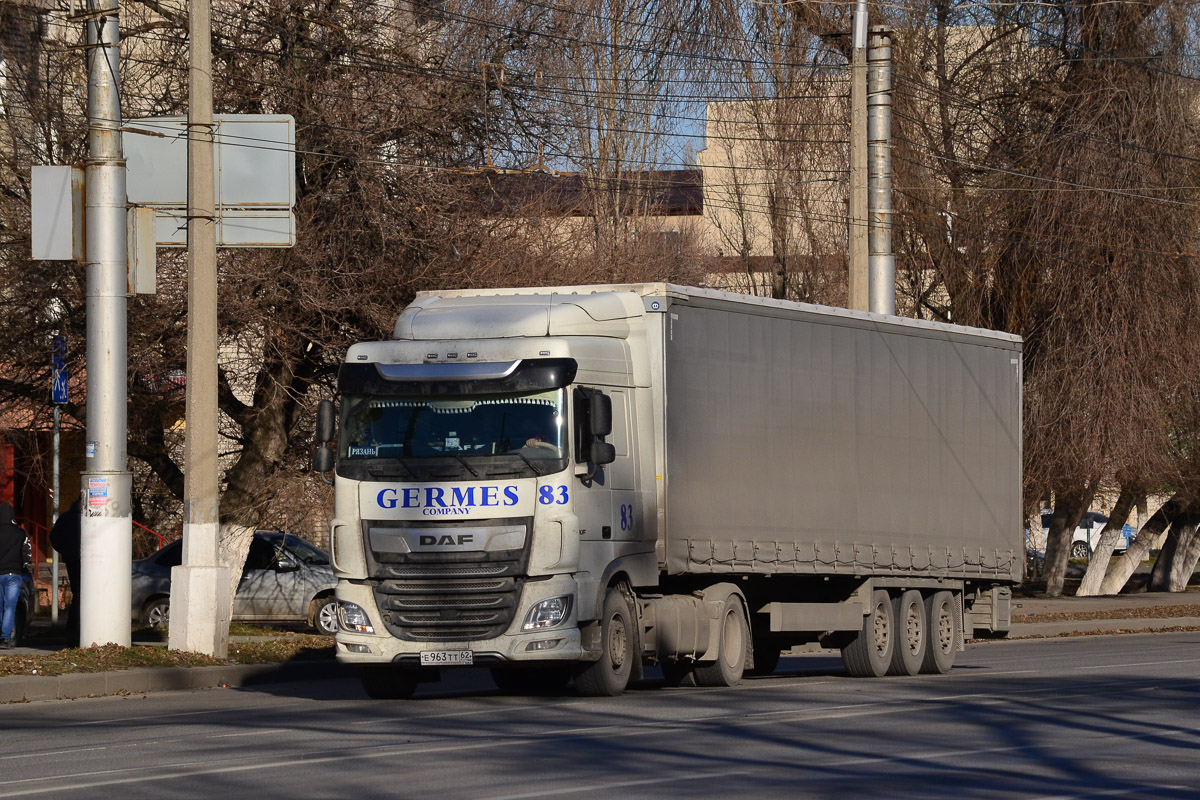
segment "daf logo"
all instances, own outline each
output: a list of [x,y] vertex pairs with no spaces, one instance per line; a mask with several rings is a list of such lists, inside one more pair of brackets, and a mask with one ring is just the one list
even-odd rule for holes
[[450,534],[436,535],[423,534],[419,536],[419,546],[463,546],[474,542],[474,535],[470,534],[448,535]]

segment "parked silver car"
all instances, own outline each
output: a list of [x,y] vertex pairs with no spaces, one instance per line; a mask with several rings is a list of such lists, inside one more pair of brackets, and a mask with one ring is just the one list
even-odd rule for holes
[[[233,619],[243,621],[272,621],[305,622],[322,634],[333,635],[338,630],[337,606],[334,594],[336,582],[327,553],[298,535],[276,531],[256,531],[249,549],[244,570],[234,598]],[[169,621],[171,568],[182,563],[182,542],[177,540],[165,546],[150,557],[133,563],[131,616],[135,622],[151,627],[164,627]]]
[[[1070,554],[1071,559],[1087,560],[1098,544],[1101,534],[1109,519],[1106,515],[1093,511],[1087,511],[1073,533]],[[1128,547],[1133,533],[1131,526],[1125,525],[1120,536],[1115,543],[1113,553],[1123,553]],[[1050,522],[1053,514],[1052,510],[1045,509],[1040,512],[1044,538],[1048,534]]]

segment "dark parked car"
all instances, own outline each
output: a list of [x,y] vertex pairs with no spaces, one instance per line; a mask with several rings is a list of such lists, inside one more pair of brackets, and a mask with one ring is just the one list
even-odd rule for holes
[[[306,540],[293,534],[275,531],[256,531],[249,549],[244,570],[234,598],[233,619],[244,621],[271,621],[304,622],[327,636],[337,632],[337,605],[334,596],[335,579],[327,553]],[[132,588],[132,617],[134,621],[152,627],[163,627],[169,619],[171,568],[182,563],[182,541],[178,540],[167,545],[148,558],[133,563]]]

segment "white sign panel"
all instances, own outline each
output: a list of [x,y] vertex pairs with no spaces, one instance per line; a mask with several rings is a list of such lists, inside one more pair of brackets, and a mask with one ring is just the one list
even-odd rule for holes
[[[295,121],[289,115],[214,115],[215,150],[214,155],[215,200],[218,219],[217,245],[223,247],[290,247],[296,243],[296,222],[291,210],[295,202]],[[126,121],[123,138],[127,164],[127,198],[134,204],[157,209],[156,243],[161,246],[186,246],[187,132],[186,117],[154,117]]]
[[31,196],[32,202],[32,258],[50,260],[82,260],[84,248],[83,233],[83,169],[69,166],[33,166]]
[[[214,115],[214,171],[217,208],[291,208],[295,202],[295,122],[290,115]],[[148,117],[125,122],[123,139],[127,165],[127,197],[133,204],[181,208],[187,206],[187,138],[186,117]]]

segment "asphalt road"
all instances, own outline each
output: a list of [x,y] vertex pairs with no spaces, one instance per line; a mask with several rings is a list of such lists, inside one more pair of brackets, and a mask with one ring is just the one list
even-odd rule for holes
[[0,796],[84,797],[523,798],[957,798],[1197,798],[1200,790],[1200,632],[985,643],[969,646],[949,675],[857,680],[846,677],[836,656],[818,653],[783,660],[778,674],[729,689],[669,689],[652,675],[619,698],[527,697],[499,694],[484,671],[454,672],[441,684],[424,686],[413,701],[369,701],[352,680],[9,705],[0,709]]

